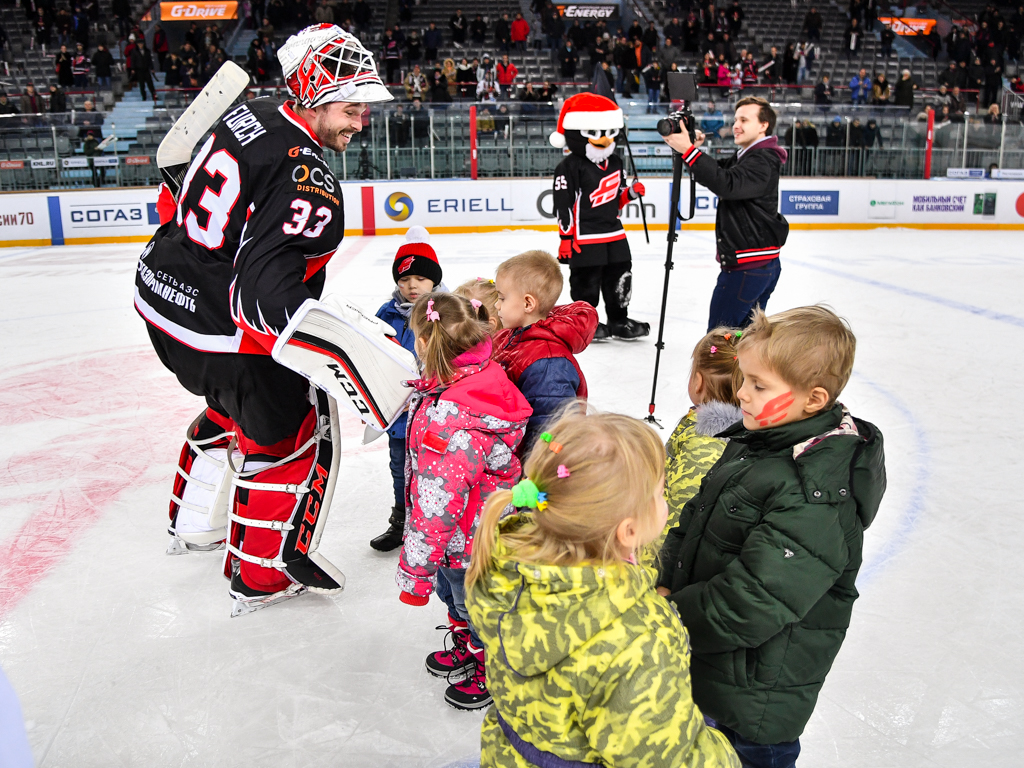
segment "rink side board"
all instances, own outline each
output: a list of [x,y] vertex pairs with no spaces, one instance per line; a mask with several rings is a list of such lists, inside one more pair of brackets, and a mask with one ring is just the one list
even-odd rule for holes
[[[980,179],[892,180],[830,178],[783,178],[780,183],[780,207],[794,230],[857,230],[887,228],[934,230],[1024,230],[1024,181]],[[550,178],[486,179],[363,181],[342,183],[347,236],[402,235],[410,226],[420,225],[439,235],[519,230],[556,232]],[[0,194],[0,248],[147,242],[157,228],[156,188],[112,189]],[[647,191],[644,202],[649,229],[666,231],[668,222],[669,178],[644,178]],[[680,229],[713,230],[718,199],[711,191],[697,187],[694,220],[680,225]],[[621,213],[624,227],[631,232],[643,229],[638,202],[628,204]]]

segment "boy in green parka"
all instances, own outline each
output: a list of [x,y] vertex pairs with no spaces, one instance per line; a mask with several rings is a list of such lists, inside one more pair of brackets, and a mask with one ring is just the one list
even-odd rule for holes
[[731,741],[745,766],[789,768],[799,755],[799,737],[812,713],[819,691],[845,636],[857,592],[854,582],[862,561],[863,532],[875,516],[885,489],[883,439],[876,426],[852,417],[837,399],[852,373],[856,341],[848,326],[827,307],[804,307],[767,317],[759,310],[737,346],[737,359],[745,380],[737,394],[744,418],[720,435],[730,439],[721,458],[705,476],[698,494],[683,507],[679,526],[670,531],[663,550],[657,591],[676,605],[691,638],[693,699]]

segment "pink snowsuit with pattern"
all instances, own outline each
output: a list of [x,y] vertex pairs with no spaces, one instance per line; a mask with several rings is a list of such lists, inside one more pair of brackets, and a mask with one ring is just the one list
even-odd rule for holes
[[453,361],[457,375],[448,383],[421,379],[412,383],[419,393],[413,397],[408,420],[406,477],[407,499],[406,531],[396,581],[402,591],[424,598],[433,592],[433,578],[439,566],[468,569],[472,550],[472,541],[485,500],[495,490],[511,488],[521,477],[521,464],[514,451],[522,439],[532,409],[521,393],[510,381],[500,365],[489,360],[493,348],[489,338]]

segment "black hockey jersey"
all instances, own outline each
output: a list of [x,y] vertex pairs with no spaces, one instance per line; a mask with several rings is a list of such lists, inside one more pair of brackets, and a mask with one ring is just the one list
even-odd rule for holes
[[616,154],[611,154],[601,165],[575,154],[570,154],[556,167],[553,185],[554,208],[562,239],[573,239],[581,245],[599,243],[605,243],[626,238],[626,234],[619,219],[619,210],[628,202],[626,181],[622,161]]
[[136,274],[135,306],[146,321],[187,346],[206,352],[267,354],[292,315],[308,297],[319,298],[324,282],[324,268],[344,236],[344,212],[340,185],[323,158],[321,146],[304,121],[285,103],[272,99],[256,99],[229,109],[192,161],[179,194],[175,219],[160,227],[140,257]]

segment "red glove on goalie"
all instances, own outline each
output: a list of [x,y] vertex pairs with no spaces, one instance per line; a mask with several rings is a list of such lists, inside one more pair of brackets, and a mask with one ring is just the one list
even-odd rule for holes
[[574,251],[579,254],[581,250],[579,246],[573,238],[563,238],[560,243],[558,255],[559,260],[571,260]]
[[629,195],[630,199],[635,199],[646,194],[645,186],[639,181],[635,181],[630,188]]
[[176,213],[176,203],[170,190],[165,183],[161,183],[159,187],[156,207],[161,227],[175,217]]

